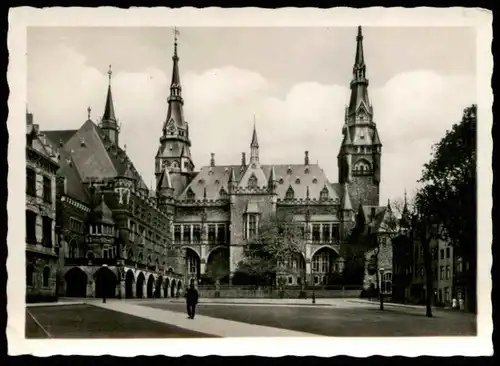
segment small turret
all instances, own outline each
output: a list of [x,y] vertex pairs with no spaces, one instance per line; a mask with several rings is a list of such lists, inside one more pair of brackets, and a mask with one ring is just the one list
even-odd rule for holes
[[274,164],[271,168],[268,181],[268,186],[269,190],[273,193],[275,193],[278,182],[276,175]]

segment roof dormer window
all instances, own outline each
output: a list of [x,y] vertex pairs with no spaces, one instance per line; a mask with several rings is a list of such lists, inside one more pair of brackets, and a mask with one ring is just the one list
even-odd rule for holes
[[285,196],[287,200],[294,199],[294,191],[292,187],[290,186],[287,191]]
[[310,173],[309,168],[306,168],[304,172],[305,174],[309,174]]
[[287,174],[291,175],[292,174],[292,170],[290,166],[288,166],[287,173]]
[[301,183],[299,178],[297,177],[295,181],[295,184],[300,184]]

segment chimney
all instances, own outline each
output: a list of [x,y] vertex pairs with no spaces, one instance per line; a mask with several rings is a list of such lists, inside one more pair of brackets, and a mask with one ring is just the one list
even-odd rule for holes
[[213,167],[215,166],[215,154],[213,153],[211,153],[210,166]]
[[309,165],[309,154],[308,156],[309,152],[307,151],[305,151],[304,163],[305,165]]
[[26,115],[26,119],[27,125],[32,125],[33,123],[33,114],[31,113],[27,113]]
[[246,153],[244,152],[242,152],[242,159],[241,163],[242,167],[245,167],[246,165]]

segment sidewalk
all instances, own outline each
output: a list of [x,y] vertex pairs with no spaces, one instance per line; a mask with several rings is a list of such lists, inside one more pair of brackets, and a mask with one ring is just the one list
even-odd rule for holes
[[[404,308],[419,309],[425,309],[426,307],[427,306],[421,305],[415,305],[403,304],[391,302],[385,302],[384,300],[384,306],[400,307]],[[355,303],[371,304],[372,305],[379,306],[380,303],[379,300],[375,301],[366,300],[362,299],[349,299],[348,302]],[[433,310],[437,310],[439,309],[433,306],[432,307]]]
[[111,310],[175,326],[193,331],[220,337],[318,337],[318,335],[277,328],[256,325],[200,315],[196,315],[195,319],[190,319],[183,313],[147,307],[118,300],[111,300],[106,303],[89,301],[87,303],[92,305]]
[[[292,305],[297,306],[307,306],[311,307],[318,306],[336,306],[340,301],[344,301],[346,299],[316,299],[315,305],[312,303],[312,299],[282,299],[260,298],[201,298],[199,301],[200,304],[224,304],[247,305],[265,305],[288,306]],[[170,299],[170,302],[177,303],[184,303],[185,299]]]

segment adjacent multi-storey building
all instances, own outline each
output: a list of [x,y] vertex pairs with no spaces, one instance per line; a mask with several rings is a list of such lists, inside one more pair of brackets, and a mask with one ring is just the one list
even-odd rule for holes
[[56,299],[56,289],[57,253],[55,231],[56,205],[56,173],[59,167],[57,154],[47,142],[45,135],[39,130],[39,126],[33,123],[33,117],[32,113],[27,113],[26,134],[26,298],[27,302],[36,301],[48,301]]
[[130,297],[177,296],[183,282],[183,257],[171,244],[171,224],[174,211],[173,200],[174,187],[167,170],[163,170],[159,176],[157,191],[149,190],[123,148],[119,144],[120,125],[115,115],[112,93],[110,68],[109,75],[110,81],[103,115],[99,125],[92,121],[89,107],[88,118],[78,130],[45,131],[45,135],[54,149],[60,151],[57,218],[58,243],[61,250],[60,259],[59,294],[67,296]]

